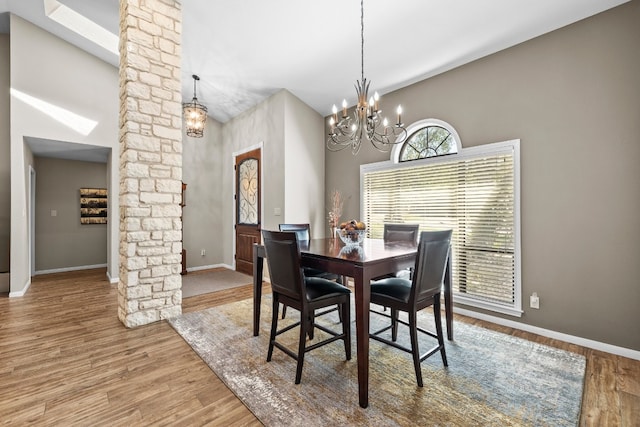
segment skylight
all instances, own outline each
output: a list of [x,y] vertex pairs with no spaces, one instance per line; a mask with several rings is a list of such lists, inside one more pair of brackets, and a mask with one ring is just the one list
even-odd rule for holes
[[89,135],[94,129],[98,122],[84,117],[56,105],[47,102],[43,100],[29,95],[15,89],[11,87],[10,91],[11,95],[45,114],[64,125],[85,136]]
[[44,4],[46,16],[74,32],[113,53],[119,55],[118,45],[119,41],[117,36],[86,17],[56,0],[44,0]]

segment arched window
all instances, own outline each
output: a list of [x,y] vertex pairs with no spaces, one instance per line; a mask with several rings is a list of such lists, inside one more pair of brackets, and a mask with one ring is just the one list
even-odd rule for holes
[[480,145],[463,149],[455,129],[446,123],[432,118],[409,125],[407,141],[395,145],[390,161],[362,165],[360,170],[362,218],[367,225],[368,237],[382,238],[385,223],[419,224],[421,230],[452,229],[451,276],[455,302],[515,316],[522,316],[522,296],[520,263],[519,140]]
[[461,145],[459,137],[454,128],[446,122],[435,119],[427,119],[416,122],[406,129],[409,135],[404,143],[397,145],[392,152],[391,160],[398,163],[458,153],[461,149]]

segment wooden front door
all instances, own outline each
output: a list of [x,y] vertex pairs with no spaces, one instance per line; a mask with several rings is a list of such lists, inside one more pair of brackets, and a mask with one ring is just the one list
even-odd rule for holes
[[236,270],[249,275],[253,275],[253,245],[261,241],[260,235],[261,203],[260,195],[261,184],[260,180],[261,172],[261,150],[257,149],[252,151],[238,155],[235,159],[235,168],[236,190],[235,198],[236,216],[235,220],[236,238]]

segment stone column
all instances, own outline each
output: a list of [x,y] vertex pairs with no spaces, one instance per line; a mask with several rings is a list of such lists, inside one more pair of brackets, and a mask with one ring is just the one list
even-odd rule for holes
[[181,237],[182,125],[181,98],[181,2],[172,0],[120,0],[120,194],[120,265],[118,291],[118,317],[126,327],[134,327],[181,314],[182,297],[180,269],[182,244]]

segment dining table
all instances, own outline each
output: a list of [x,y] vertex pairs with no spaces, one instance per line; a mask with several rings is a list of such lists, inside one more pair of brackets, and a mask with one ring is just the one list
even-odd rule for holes
[[[370,284],[371,280],[414,266],[417,253],[417,246],[409,242],[386,242],[382,239],[366,239],[358,245],[345,245],[337,238],[323,238],[300,242],[301,266],[317,269],[353,279],[354,289],[359,399],[360,406],[364,408],[368,407],[369,366],[369,332]],[[255,244],[253,248],[253,336],[259,336],[260,311],[265,253],[264,245]],[[449,340],[453,340],[453,323],[451,277],[451,263],[449,259],[445,274],[443,288],[447,336]]]

